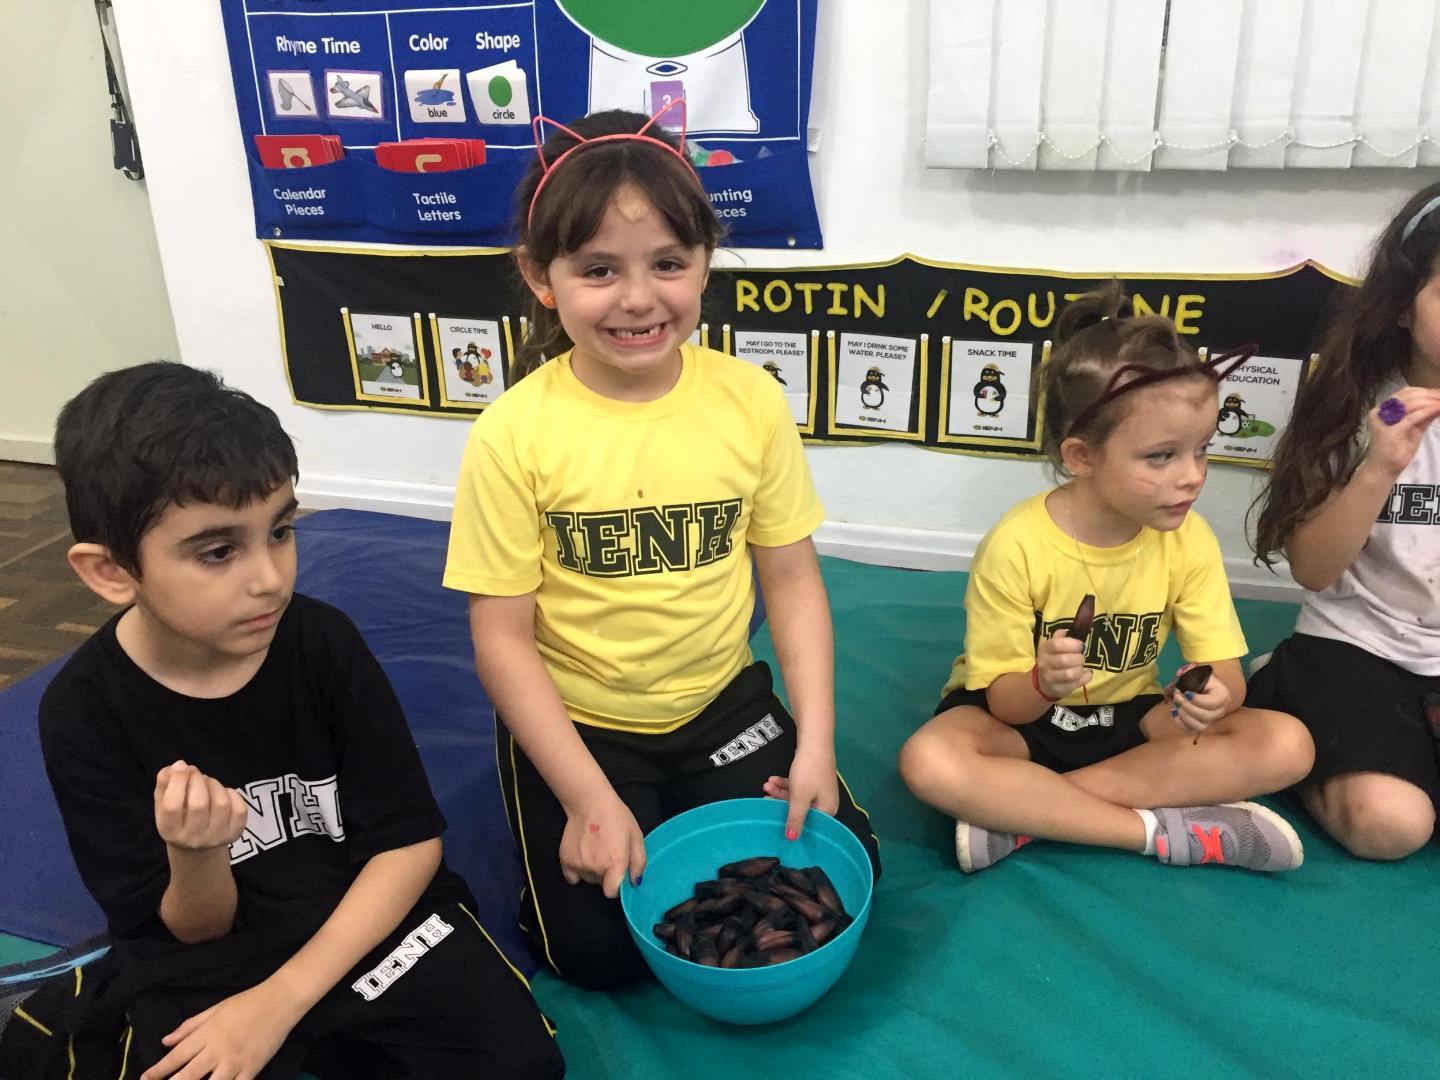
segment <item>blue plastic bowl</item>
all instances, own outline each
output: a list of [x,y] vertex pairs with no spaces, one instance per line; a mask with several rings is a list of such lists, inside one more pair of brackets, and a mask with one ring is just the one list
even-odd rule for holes
[[[631,935],[659,981],[685,1004],[714,1019],[737,1024],[763,1024],[785,1019],[809,1007],[829,990],[849,965],[869,917],[873,883],[871,863],[861,842],[833,817],[811,810],[800,838],[789,842],[784,835],[786,804],[776,799],[727,800],[696,808],[664,822],[646,837],[647,865],[639,888],[623,881],[620,897]],[[664,912],[692,895],[696,882],[713,879],[722,864],[755,855],[775,855],[792,867],[822,866],[855,923],[814,952],[788,962],[765,968],[729,969],[705,967],[669,954],[652,933]]]

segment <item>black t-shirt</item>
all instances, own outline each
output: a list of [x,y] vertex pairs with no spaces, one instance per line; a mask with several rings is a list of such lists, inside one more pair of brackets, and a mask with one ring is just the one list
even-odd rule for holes
[[[398,700],[380,666],[349,618],[333,607],[297,593],[284,613],[266,658],[248,684],[227,698],[197,699],[172,691],[142,672],[116,640],[117,615],[76,652],[51,683],[40,703],[40,731],[46,766],[80,875],[106,915],[113,935],[124,938],[173,940],[157,914],[169,877],[165,845],[156,832],[153,804],[156,774],[180,758],[244,796],[250,807],[247,828],[229,852],[239,896],[233,934],[303,943],[333,910],[368,859],[379,853],[437,837],[445,828]],[[423,898],[436,902],[466,896],[463,884],[442,866]]]

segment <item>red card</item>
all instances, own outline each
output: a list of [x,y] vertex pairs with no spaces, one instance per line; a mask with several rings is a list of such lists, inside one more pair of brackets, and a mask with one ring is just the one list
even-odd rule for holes
[[423,138],[394,143],[380,143],[376,149],[376,162],[382,167],[393,171],[412,172],[435,172],[452,171],[485,164],[485,142],[480,139]]
[[300,168],[329,163],[344,155],[338,136],[330,135],[258,135],[254,136],[261,163],[265,168]]

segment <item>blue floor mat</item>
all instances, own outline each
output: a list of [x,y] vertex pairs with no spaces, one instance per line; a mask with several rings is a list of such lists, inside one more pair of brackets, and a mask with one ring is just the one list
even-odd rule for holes
[[[533,971],[535,959],[514,924],[521,872],[504,813],[495,765],[493,710],[475,675],[464,596],[440,585],[448,535],[447,523],[350,510],[331,510],[307,515],[297,522],[299,561],[298,590],[343,609],[355,622],[385,670],[404,708],[437,798],[450,826],[444,837],[446,860],[466,878],[477,898],[481,921],[522,970]],[[36,941],[63,945],[103,929],[103,919],[76,872],[43,768],[36,727],[39,700],[62,660],[0,692],[0,736],[7,750],[0,758],[0,802],[7,824],[0,834],[0,931]],[[764,618],[758,602],[751,633]]]

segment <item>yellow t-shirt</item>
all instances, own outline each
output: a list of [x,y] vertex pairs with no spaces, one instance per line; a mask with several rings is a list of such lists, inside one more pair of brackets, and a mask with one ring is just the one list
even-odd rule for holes
[[548,362],[489,406],[472,428],[459,479],[443,584],[468,593],[507,596],[536,592],[536,643],[572,717],[583,724],[642,733],[669,732],[698,714],[751,659],[747,636],[755,591],[747,545],[782,546],[807,538],[824,517],[788,405],[776,381],[759,367],[688,343],[682,346],[682,372],[674,389],[656,401],[632,404],[599,396],[575,379],[568,353]]
[[[1132,541],[1111,549],[1079,544],[1052,521],[1041,493],[1009,510],[978,546],[966,593],[965,653],[957,659],[941,696],[958,688],[985,689],[1002,674],[1028,671],[1034,664],[1039,640],[1069,626],[1085,594],[1095,593],[1097,616],[1088,638],[1086,666],[1096,672],[1087,688],[1090,704],[1120,703],[1161,689],[1156,661],[1173,625],[1186,660],[1204,662],[1242,657],[1248,651],[1229,591],[1218,541],[1207,523],[1192,511],[1177,530],[1163,532],[1144,527]],[[1080,690],[1063,699],[1066,704],[1084,703]]]

